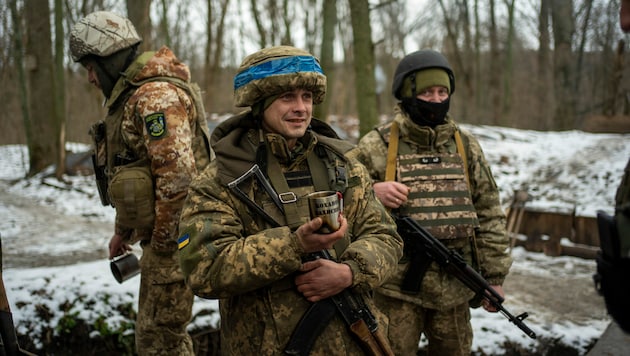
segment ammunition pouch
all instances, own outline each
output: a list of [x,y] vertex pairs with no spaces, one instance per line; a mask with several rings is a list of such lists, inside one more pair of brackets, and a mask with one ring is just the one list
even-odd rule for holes
[[116,223],[120,226],[135,229],[145,229],[153,227],[155,218],[155,202],[154,183],[149,167],[145,165],[138,165],[136,163],[126,166],[117,167],[116,172],[112,178],[109,189],[109,196],[111,203],[116,208]]

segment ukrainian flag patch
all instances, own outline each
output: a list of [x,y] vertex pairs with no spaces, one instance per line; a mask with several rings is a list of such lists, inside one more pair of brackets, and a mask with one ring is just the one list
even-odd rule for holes
[[178,249],[181,249],[188,245],[190,241],[190,237],[189,233],[185,233],[185,234],[178,238]]
[[158,112],[160,113],[154,113],[149,115],[145,117],[145,125],[148,133],[150,137],[154,139],[158,139],[164,137],[167,132],[166,121],[164,113]]

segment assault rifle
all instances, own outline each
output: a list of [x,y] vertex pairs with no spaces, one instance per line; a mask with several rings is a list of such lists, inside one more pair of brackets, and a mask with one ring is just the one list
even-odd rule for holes
[[[294,330],[293,334],[285,349],[285,354],[307,356],[317,338],[336,313],[338,312],[356,338],[366,355],[375,356],[394,356],[393,352],[386,337],[378,327],[378,322],[360,296],[354,294],[349,289],[345,289],[340,293],[320,301],[313,303],[304,315]],[[334,260],[327,250],[323,250],[318,252],[309,254],[305,260],[313,260],[321,258]]]
[[[320,301],[313,303],[301,318],[284,350],[285,354],[290,355],[308,356],[316,340],[335,315],[339,313],[351,332],[367,356],[393,356],[394,354],[387,339],[378,327],[378,322],[360,296],[345,288],[341,293]],[[250,178],[256,179],[280,210],[284,211],[282,204],[277,193],[262,172],[256,163],[248,171],[228,184],[228,188],[247,205],[274,227],[282,226],[254,201],[240,189],[239,185]],[[327,250],[316,252],[308,254],[304,261],[309,261],[322,258],[335,261]]]
[[502,306],[504,298],[495,291],[481,275],[468,265],[458,253],[447,248],[411,217],[403,217],[393,216],[396,222],[398,231],[404,241],[405,254],[410,257],[409,267],[404,278],[401,290],[406,293],[418,293],[425,272],[431,262],[435,261],[439,266],[462,282],[466,287],[485,299],[511,322],[531,338],[535,340],[536,334],[522,321],[528,316],[527,311],[515,317]]

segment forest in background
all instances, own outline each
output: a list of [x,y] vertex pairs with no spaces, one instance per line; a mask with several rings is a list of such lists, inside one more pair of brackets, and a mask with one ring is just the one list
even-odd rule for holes
[[206,0],[0,0],[0,92],[4,109],[0,118],[0,144],[24,143],[29,147],[30,175],[58,161],[58,177],[64,171],[64,142],[88,142],[89,124],[105,116],[102,94],[88,83],[85,70],[70,60],[67,42],[69,30],[78,19],[93,11],[108,10],[129,16],[143,38],[142,49],[152,51],[166,44],[191,68],[193,79],[203,87],[207,113],[221,115],[239,111],[232,105],[233,77],[242,59],[255,50],[272,45],[287,44],[306,49],[318,56],[328,77],[328,94],[324,103],[317,108],[316,117],[358,118],[361,135],[390,114],[396,102],[391,94],[391,80],[397,64],[407,54],[421,48],[430,48],[444,52],[455,71],[456,84],[451,113],[458,122],[541,130],[586,129],[596,131],[626,131],[630,128],[627,76],[627,36],[620,31],[618,22],[619,0],[440,0],[436,1],[420,0]]

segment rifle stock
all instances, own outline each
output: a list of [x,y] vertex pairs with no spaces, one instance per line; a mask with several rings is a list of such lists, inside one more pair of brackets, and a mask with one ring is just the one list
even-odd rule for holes
[[[334,304],[351,332],[359,343],[364,352],[368,355],[377,356],[394,356],[394,354],[388,340],[378,327],[378,322],[360,296],[356,295],[346,288],[340,293],[329,298]],[[332,256],[325,249],[319,252],[310,254],[310,259],[325,258],[323,259],[333,260]]]
[[[403,285],[409,283],[408,291],[418,292],[424,272],[431,261],[435,261],[439,266],[462,282],[468,288],[478,295],[482,296],[511,322],[531,338],[535,339],[536,335],[523,321],[528,315],[527,311],[515,317],[503,307],[504,298],[496,292],[482,276],[467,264],[463,258],[457,252],[450,250],[413,219],[409,217],[393,216],[397,224],[399,234],[403,237],[406,251],[414,253],[410,262],[410,268],[406,273]],[[419,263],[426,265],[419,276],[418,272],[422,266],[411,267],[411,263]],[[415,277],[416,281],[412,281]]]

